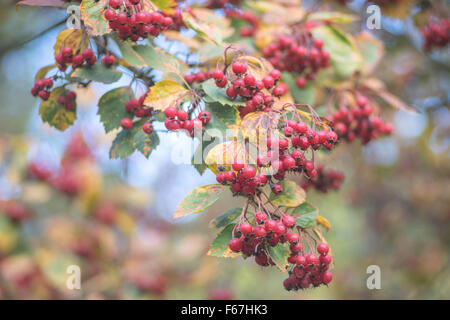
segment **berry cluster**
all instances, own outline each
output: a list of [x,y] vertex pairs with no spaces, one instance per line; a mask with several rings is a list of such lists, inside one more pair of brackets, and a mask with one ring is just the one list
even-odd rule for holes
[[273,219],[262,211],[257,211],[254,216],[255,226],[248,222],[241,222],[236,225],[233,231],[233,237],[229,243],[230,250],[237,253],[242,253],[245,258],[254,256],[256,264],[263,266],[276,265],[269,253],[268,247],[277,245],[280,243],[289,243],[290,255],[288,259],[290,276],[283,284],[287,290],[302,288],[307,288],[311,283],[315,286],[322,284],[327,284],[331,281],[332,276],[328,269],[332,257],[328,253],[329,249],[327,243],[320,243],[317,248],[320,258],[314,253],[304,254],[302,242],[303,237],[301,232],[295,232],[297,226],[295,218],[287,214],[283,214],[281,217]]
[[247,165],[235,160],[229,171],[225,171],[225,167],[218,165],[218,172],[215,179],[222,184],[229,184],[234,194],[249,195],[254,195],[258,189],[269,183],[271,189],[274,194],[279,194],[283,192],[281,184],[273,182],[273,178],[279,181],[284,180],[286,172],[304,173],[308,178],[313,179],[317,176],[317,170],[315,169],[314,162],[305,158],[304,152],[309,148],[316,150],[322,146],[327,149],[331,149],[337,140],[337,134],[330,130],[325,130],[315,131],[303,122],[298,122],[294,120],[288,120],[284,125],[284,137],[279,139],[272,137],[266,140],[268,152],[257,156],[256,162],[258,169],[270,167],[273,173],[272,175],[263,174],[258,172],[253,166]]
[[330,169],[326,169],[322,166],[318,166],[316,170],[317,170],[317,174],[316,178],[312,179],[305,178],[302,182],[301,185],[305,190],[313,186],[315,189],[324,193],[327,193],[330,188],[335,190],[339,189],[344,179],[344,175],[342,172]]
[[421,33],[425,39],[424,48],[427,52],[435,48],[441,48],[446,47],[450,40],[450,19],[441,19],[436,21],[432,20],[428,24],[421,28]]
[[238,7],[240,6],[242,0],[209,0],[205,5],[205,7],[212,9],[220,9],[225,7],[225,5],[232,5]]
[[309,80],[315,80],[315,74],[322,68],[330,67],[330,56],[329,52],[324,50],[322,40],[313,38],[311,32],[303,31],[292,36],[288,35],[283,35],[263,49],[262,53],[274,67],[280,70],[298,74],[296,83],[299,88],[304,88]]
[[4,201],[0,202],[0,213],[4,213],[11,221],[19,223],[24,221],[27,220],[33,216],[34,212],[29,208],[19,201],[17,200],[7,200],[9,201]]
[[50,93],[49,89],[53,86],[53,80],[50,78],[45,78],[43,79],[37,80],[31,90],[31,94],[34,96],[38,96],[45,101],[49,99]]
[[328,270],[332,259],[331,255],[328,254],[329,248],[327,244],[322,242],[317,245],[317,252],[319,256],[314,253],[302,254],[301,251],[293,250],[292,245],[291,246],[291,254],[287,261],[293,266],[289,273],[289,277],[283,281],[283,285],[287,291],[302,289],[307,289],[311,285],[315,287],[322,285],[320,284],[328,285],[332,280],[332,273]]
[[57,100],[58,104],[59,104],[64,106],[66,110],[71,111],[72,111],[75,109],[75,105],[76,93],[70,90],[64,95],[59,96]]
[[201,83],[213,77],[213,72],[209,70],[206,72],[202,72],[200,71],[193,74],[188,74],[184,75],[184,78],[186,82],[190,85],[196,83]]
[[[133,124],[133,117],[141,118],[148,117],[152,115],[152,108],[145,106],[144,103],[145,99],[150,91],[148,89],[139,99],[133,98],[129,99],[125,104],[125,109],[128,113],[132,115],[131,117],[126,117],[121,119],[120,125],[124,130],[128,130],[132,128]],[[151,134],[155,131],[151,122],[145,122],[142,127],[143,131],[147,134]]]
[[346,141],[351,142],[357,137],[361,138],[363,144],[366,144],[372,140],[377,138],[380,134],[389,135],[393,132],[393,126],[389,123],[384,123],[381,118],[372,115],[373,109],[370,105],[367,97],[360,95],[356,97],[357,106],[350,110],[343,107],[334,113],[329,119],[333,123],[333,127],[340,137],[346,139]]
[[117,32],[118,37],[123,40],[129,39],[136,41],[141,38],[146,39],[149,35],[153,36],[157,36],[165,29],[166,29],[173,24],[173,19],[170,17],[156,11],[152,12],[145,11],[143,6],[140,0],[109,0],[109,9],[105,10],[104,15],[108,21],[111,29]]
[[249,11],[248,11],[226,10],[225,13],[227,18],[237,19],[241,19],[247,22],[249,26],[245,27],[241,27],[239,31],[240,35],[244,37],[252,37],[255,33],[256,32],[258,27],[259,21],[258,17],[251,12]]
[[[234,75],[225,75],[224,72],[218,69],[214,71],[212,75],[215,81],[216,87],[223,88],[228,85],[228,77],[232,77],[231,85],[227,86],[226,93],[230,99],[235,99],[238,95],[246,102],[245,106],[240,107],[239,109],[241,117],[243,117],[247,114],[258,110],[267,111],[271,111],[271,107],[274,102],[274,97],[280,98],[288,89],[286,85],[277,85],[277,83],[281,78],[280,70],[274,69],[261,80],[257,80],[252,74],[248,73],[246,64],[239,62],[235,62],[230,66]],[[266,95],[263,91],[265,89],[271,93]]]
[[72,69],[76,69],[84,64],[91,66],[96,63],[97,59],[92,49],[86,48],[80,53],[74,54],[74,50],[71,46],[66,46],[61,49],[61,51],[56,55],[55,59],[58,64],[58,69],[63,72],[66,71],[68,63],[72,65]]
[[174,107],[169,107],[165,109],[164,113],[166,117],[165,123],[165,127],[170,131],[176,131],[182,129],[187,131],[190,136],[194,136],[194,130],[201,130],[203,126],[207,125],[210,121],[212,117],[209,111],[205,110],[201,111],[196,118],[189,119],[189,114],[184,110],[180,109],[178,110]]

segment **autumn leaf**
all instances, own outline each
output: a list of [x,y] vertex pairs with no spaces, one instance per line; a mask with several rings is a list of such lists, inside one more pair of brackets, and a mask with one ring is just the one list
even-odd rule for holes
[[217,201],[222,193],[228,188],[223,185],[215,184],[211,184],[200,187],[198,187],[190,191],[188,195],[180,202],[173,217],[175,219],[183,217],[203,211],[209,207]]
[[182,85],[175,81],[171,80],[164,80],[157,82],[154,86],[150,88],[150,92],[147,96],[143,104],[156,110],[164,111],[167,108],[171,106],[173,107],[180,103],[189,93],[189,90],[185,89]]

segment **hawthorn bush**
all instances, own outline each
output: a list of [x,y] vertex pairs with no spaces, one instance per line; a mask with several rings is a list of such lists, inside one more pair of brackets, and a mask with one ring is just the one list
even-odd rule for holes
[[[18,4],[62,7],[76,4],[80,10],[80,27],[61,30],[54,43],[54,64],[42,67],[37,73],[31,94],[42,100],[39,111],[42,120],[58,130],[67,130],[77,119],[77,101],[74,88],[98,82],[112,86],[98,101],[98,114],[106,132],[116,134],[110,150],[110,157],[123,159],[138,151],[148,158],[168,133],[184,134],[199,142],[191,163],[201,174],[210,169],[216,176],[217,183],[194,188],[179,205],[174,215],[175,219],[202,212],[216,202],[227,190],[242,200],[242,207],[231,208],[210,223],[219,230],[208,252],[211,256],[253,258],[259,266],[275,266],[287,275],[283,285],[287,291],[329,284],[332,280],[333,256],[324,235],[331,225],[315,205],[306,200],[306,190],[311,187],[323,192],[339,188],[344,178],[342,173],[326,168],[316,159],[330,156],[336,149],[359,140],[364,144],[392,133],[394,128],[383,116],[383,107],[416,111],[387,90],[382,80],[372,75],[384,56],[384,46],[375,36],[361,28],[361,17],[346,9],[346,1],[321,1],[309,6],[297,1],[209,1],[199,4],[170,0],[84,0],[80,2],[25,0]],[[432,14],[422,28],[425,53],[448,45],[448,19],[437,20]],[[413,1],[374,1],[386,14],[401,18],[416,6]],[[54,186],[69,193],[78,191],[76,183],[67,178],[53,182]],[[98,211],[97,217],[107,222],[112,219],[107,209]],[[125,77],[130,78],[128,86],[113,86]],[[46,172],[34,167],[33,175],[45,177]]]

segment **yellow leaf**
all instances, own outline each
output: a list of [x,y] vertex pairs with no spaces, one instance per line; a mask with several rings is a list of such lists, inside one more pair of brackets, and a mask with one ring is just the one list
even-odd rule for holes
[[259,111],[248,114],[242,119],[241,126],[242,133],[244,137],[249,139],[250,142],[258,144],[259,141],[263,141],[273,131],[277,129],[279,120],[280,114],[275,112],[267,112]]
[[245,153],[244,144],[241,142],[233,140],[234,141],[228,141],[221,144],[215,146],[211,149],[206,157],[205,162],[211,170],[215,173],[217,173],[217,168],[216,168],[218,164],[228,167],[236,160],[237,160],[243,163],[245,162]]
[[330,228],[330,224],[328,220],[327,219],[323,217],[319,214],[317,217],[316,221],[317,223],[318,224],[322,226],[328,231]]
[[88,37],[83,30],[79,29],[74,29],[65,29],[60,32],[57,37],[56,42],[54,46],[54,53],[55,57],[60,52],[63,47],[67,46],[72,47],[75,52],[78,48],[81,51],[88,47],[89,42],[88,41]]
[[151,107],[156,110],[160,110],[162,111],[171,106],[175,106],[179,104],[186,95],[189,94],[189,90],[185,89],[182,85],[175,81],[171,80],[163,80],[158,82],[152,87],[150,92],[147,96],[144,102],[145,105]]

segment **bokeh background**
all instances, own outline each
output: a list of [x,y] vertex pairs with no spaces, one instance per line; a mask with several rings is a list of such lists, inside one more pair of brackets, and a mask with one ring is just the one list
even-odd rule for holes
[[[230,198],[222,199],[205,213],[175,222],[171,218],[179,201],[194,187],[214,182],[215,176],[208,172],[201,176],[191,165],[174,165],[170,160],[175,137],[167,136],[148,161],[138,153],[125,160],[109,160],[108,151],[112,137],[105,134],[96,112],[97,99],[111,87],[97,84],[86,88],[76,88],[79,115],[74,126],[62,133],[42,123],[38,114],[38,101],[29,94],[35,73],[40,67],[52,63],[54,43],[57,33],[65,27],[63,10],[23,7],[16,11],[14,1],[2,0],[0,15],[0,210],[31,216],[24,223],[15,223],[0,212],[0,299],[63,299],[67,298],[108,299],[207,299],[230,298],[253,299],[444,299],[450,298],[450,114],[449,109],[450,69],[448,49],[425,55],[420,49],[420,37],[412,22],[383,17],[381,30],[375,32],[386,45],[386,55],[377,71],[387,83],[391,91],[419,110],[417,114],[387,109],[384,116],[393,122],[395,130],[392,136],[362,146],[358,143],[338,148],[332,156],[323,159],[327,166],[345,172],[345,181],[341,189],[324,195],[309,191],[308,196],[332,225],[326,236],[333,249],[335,265],[332,285],[296,293],[286,292],[282,286],[283,275],[276,270],[262,269],[250,261],[209,257],[206,253],[216,231],[207,227],[211,219],[241,200]],[[42,163],[52,170],[49,174],[71,180],[72,191],[29,178],[39,167]],[[82,290],[66,290],[66,267],[71,264],[80,265],[82,270]],[[370,264],[381,267],[381,290],[368,290],[366,269]],[[353,1],[350,11],[364,10],[359,2]],[[114,216],[115,224],[107,223]]]

